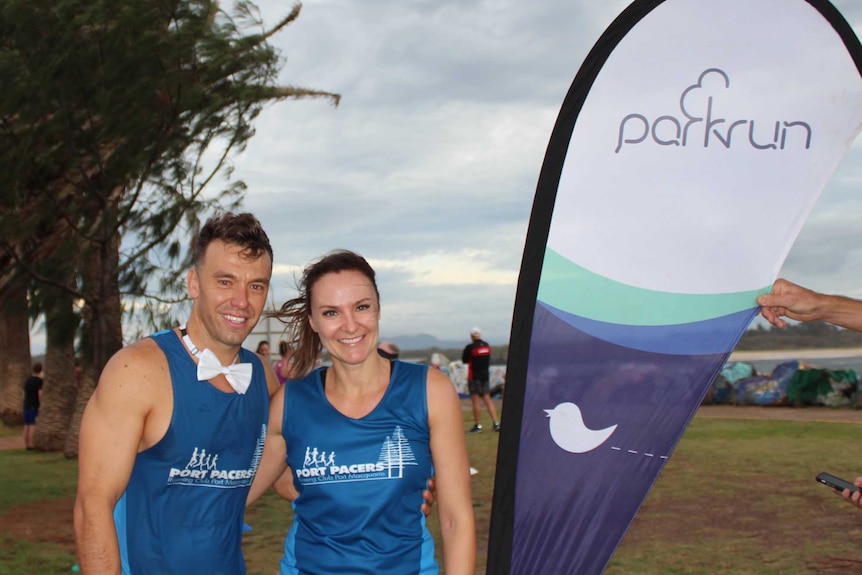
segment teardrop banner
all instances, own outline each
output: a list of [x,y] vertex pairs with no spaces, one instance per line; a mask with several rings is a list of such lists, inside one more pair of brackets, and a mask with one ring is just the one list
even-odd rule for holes
[[716,376],[757,311],[756,296],[768,292],[810,209],[862,126],[862,46],[846,21],[828,0],[637,0],[612,23],[588,55],[569,90],[551,136],[537,186],[521,268],[512,325],[502,434],[500,440],[489,544],[488,574],[599,574],[604,569]]

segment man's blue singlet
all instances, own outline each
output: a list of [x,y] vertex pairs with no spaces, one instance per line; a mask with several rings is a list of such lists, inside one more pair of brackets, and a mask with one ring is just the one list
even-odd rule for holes
[[390,575],[435,574],[440,570],[434,558],[434,545],[421,511],[422,493],[432,472],[426,391],[427,366],[394,361],[389,385],[381,401],[373,411],[361,419],[351,419],[338,412],[326,399],[319,369],[300,380],[288,382],[285,387],[283,430],[288,452],[287,460],[294,472],[294,482],[300,494],[293,504],[294,520],[285,542],[285,554],[281,563],[281,575],[310,574]]
[[264,370],[257,356],[244,348],[240,353],[240,361],[253,363],[253,378],[246,395],[222,392],[207,382],[197,380],[196,365],[174,332],[165,330],[152,336],[167,357],[173,389],[173,414],[167,433],[157,444],[137,455],[129,483],[114,512],[124,575],[188,575],[194,573],[241,575],[247,573],[241,547],[244,510],[247,494],[262,454],[268,415],[269,399]]

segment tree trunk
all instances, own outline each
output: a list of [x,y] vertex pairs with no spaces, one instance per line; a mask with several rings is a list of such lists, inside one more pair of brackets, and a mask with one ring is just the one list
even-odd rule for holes
[[84,278],[84,289],[87,299],[84,310],[84,324],[81,336],[82,362],[82,379],[64,451],[65,457],[77,458],[80,421],[87,403],[95,388],[102,370],[111,356],[123,347],[122,330],[122,311],[119,287],[119,253],[120,237],[116,235],[91,256]]
[[79,429],[84,409],[96,387],[98,375],[92,366],[84,365],[82,369],[80,385],[74,407],[73,415],[69,426],[64,448],[64,455],[68,458],[77,458],[78,454]]
[[26,294],[24,290],[7,287],[0,290],[0,421],[9,426],[23,425],[23,383],[30,374],[32,369],[30,350],[29,325]]
[[78,319],[73,310],[71,294],[56,288],[44,288],[45,293],[50,291],[50,299],[46,296],[46,329],[47,335],[46,366],[41,405],[34,436],[34,444],[37,449],[45,451],[59,451],[64,449],[71,421],[74,413],[78,389],[75,366],[74,342]]

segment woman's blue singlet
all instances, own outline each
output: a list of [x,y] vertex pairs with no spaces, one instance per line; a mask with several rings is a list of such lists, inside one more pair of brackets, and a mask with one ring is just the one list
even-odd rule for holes
[[196,365],[174,332],[165,330],[152,336],[167,357],[173,389],[173,414],[167,433],[157,444],[137,455],[129,483],[114,512],[122,559],[124,575],[188,575],[194,573],[241,575],[246,573],[241,547],[244,510],[247,494],[262,454],[268,415],[269,399],[264,370],[257,356],[244,348],[240,353],[240,361],[253,363],[252,381],[246,395],[222,392],[207,382],[197,380]]
[[281,574],[358,575],[387,575],[436,574],[439,570],[434,557],[434,542],[427,529],[421,509],[423,491],[432,472],[426,391],[427,366],[394,361],[388,389],[374,410],[361,419],[351,419],[338,412],[326,399],[319,369],[302,379],[286,383],[283,430],[288,452],[287,460],[294,473],[294,482],[300,494],[294,502],[294,520],[285,542],[285,554],[281,563]]

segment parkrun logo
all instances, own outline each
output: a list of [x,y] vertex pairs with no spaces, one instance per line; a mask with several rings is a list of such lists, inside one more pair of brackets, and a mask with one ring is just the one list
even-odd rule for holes
[[719,68],[708,68],[701,73],[696,84],[687,87],[680,96],[679,105],[682,118],[669,115],[660,116],[653,121],[641,114],[628,114],[620,123],[615,153],[619,153],[624,145],[639,144],[648,140],[661,146],[672,146],[687,147],[693,131],[692,144],[696,145],[702,141],[703,147],[708,148],[716,142],[726,148],[746,146],[759,150],[782,150],[790,146],[810,148],[813,130],[805,121],[786,121],[778,120],[768,123],[768,129],[758,125],[754,119],[743,119],[731,120],[714,115],[714,95],[708,94],[703,99],[704,81],[710,76],[717,76],[722,80],[725,90],[730,88],[729,75]]
[[306,447],[303,466],[294,470],[297,480],[303,485],[362,481],[399,479],[403,477],[404,467],[410,465],[416,466],[417,462],[409,442],[400,426],[396,426],[392,434],[386,437],[382,443],[377,460],[345,465],[336,463],[336,451],[320,450],[316,447]]
[[207,452],[205,448],[194,447],[193,451],[184,468],[172,467],[169,472],[167,483],[171,485],[188,485],[208,487],[227,488],[244,487],[250,485],[256,473],[262,454],[265,441],[266,426],[265,423],[262,427],[258,442],[249,467],[237,469],[219,469],[219,454]]

